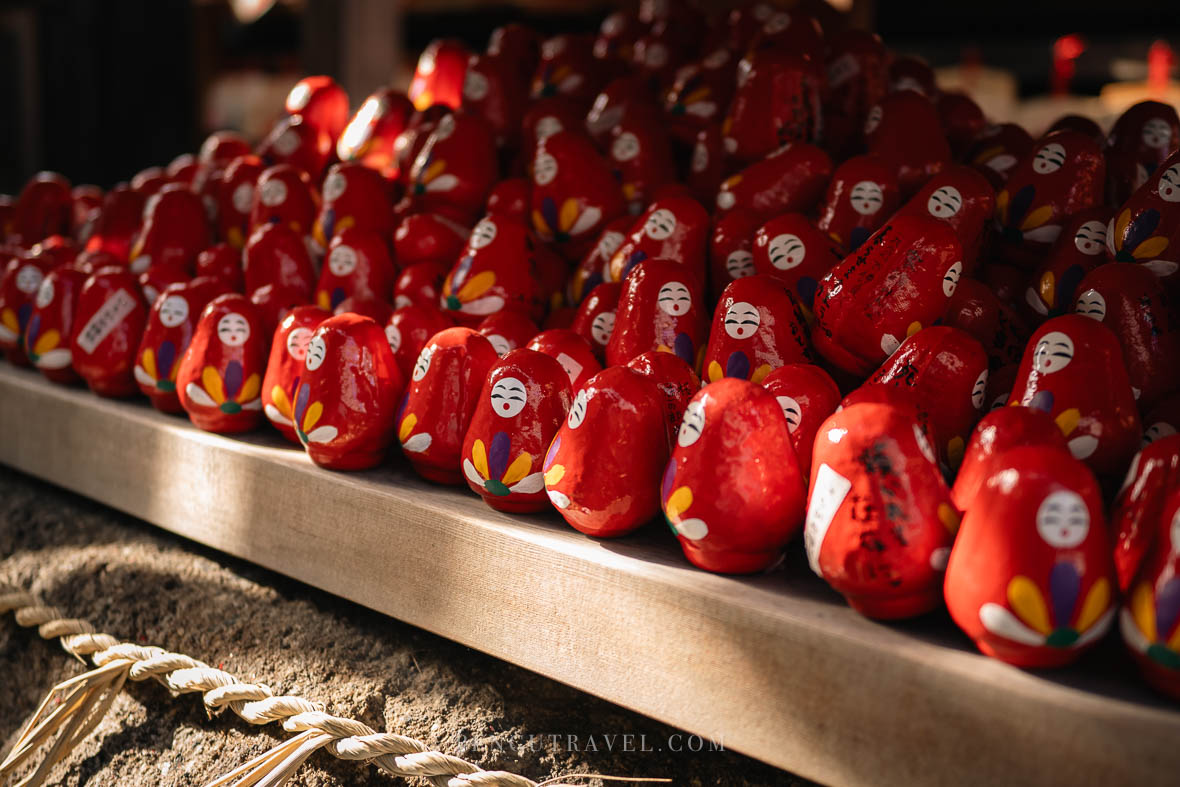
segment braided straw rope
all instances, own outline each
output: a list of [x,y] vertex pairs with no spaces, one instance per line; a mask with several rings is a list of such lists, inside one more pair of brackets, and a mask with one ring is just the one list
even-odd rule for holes
[[[321,705],[296,696],[274,696],[269,686],[242,682],[232,674],[182,654],[118,640],[110,634],[97,632],[88,621],[66,617],[58,608],[43,605],[29,592],[0,587],[0,616],[14,610],[16,623],[23,627],[36,627],[42,639],[60,639],[63,649],[83,663],[88,655],[98,669],[66,681],[56,687],[25,727],[13,750],[0,766],[0,784],[58,728],[64,728],[41,765],[19,784],[33,787],[42,783],[53,764],[61,759],[96,726],[127,678],[135,682],[153,678],[177,694],[201,692],[206,710],[211,716],[227,708],[249,723],[260,724],[282,721],[285,730],[300,734],[211,783],[206,787],[220,787],[234,783],[239,787],[279,787],[287,782],[306,758],[322,747],[341,760],[371,761],[394,776],[423,778],[437,787],[539,787],[538,783],[507,771],[485,771],[460,758],[437,751],[410,737],[375,730],[360,722],[328,714]],[[623,778],[579,774],[568,778],[591,778],[633,782],[670,782],[666,779]],[[50,700],[56,695],[66,697],[52,710]],[[573,787],[546,780],[545,787]]]

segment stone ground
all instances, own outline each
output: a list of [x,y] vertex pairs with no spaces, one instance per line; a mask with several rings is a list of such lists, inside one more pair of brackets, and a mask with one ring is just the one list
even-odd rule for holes
[[[373,728],[404,734],[488,768],[508,770],[539,780],[574,772],[668,778],[680,785],[793,785],[807,782],[730,751],[687,750],[700,744],[675,729],[286,578],[197,545],[0,466],[0,583],[33,590],[47,602],[116,636],[185,653],[276,690],[326,702],[329,712],[363,721]],[[68,785],[202,785],[291,736],[276,725],[255,728],[230,713],[209,719],[196,696],[173,697],[162,685],[151,681],[129,684],[95,732],[52,772],[49,783]],[[6,751],[49,687],[83,671],[59,646],[15,625],[9,614],[0,623],[0,752]],[[340,761],[321,751],[313,755],[290,784],[312,786],[408,783],[365,765]]]

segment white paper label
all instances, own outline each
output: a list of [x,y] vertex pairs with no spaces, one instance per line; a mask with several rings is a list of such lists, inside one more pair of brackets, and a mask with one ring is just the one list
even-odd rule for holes
[[121,321],[133,311],[136,305],[136,299],[124,289],[115,292],[91,318],[80,333],[77,342],[79,347],[88,354],[92,354],[98,346],[114,329]]
[[835,515],[851,488],[851,481],[839,474],[826,464],[821,464],[816,474],[816,478],[804,526],[804,541],[809,563],[813,571],[818,575],[822,576],[819,565],[819,559],[823,541]]

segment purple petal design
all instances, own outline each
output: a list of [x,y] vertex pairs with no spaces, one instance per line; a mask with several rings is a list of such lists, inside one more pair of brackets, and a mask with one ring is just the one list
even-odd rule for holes
[[321,223],[321,229],[325,239],[329,240],[334,236],[335,212],[334,208],[328,207],[323,210],[323,217]]
[[1053,394],[1046,390],[1041,390],[1036,393],[1030,401],[1028,406],[1032,409],[1050,413],[1052,410],[1054,399]]
[[291,401],[295,400],[296,393],[299,389],[299,385],[301,381],[301,376],[296,375],[290,387],[286,392]]
[[339,286],[332,291],[330,298],[330,302],[333,309],[346,298],[346,293],[344,289]]
[[408,403],[409,391],[407,388],[401,399],[395,418],[395,423],[399,425],[402,419]]
[[675,354],[691,366],[694,366],[694,346],[690,337],[684,333],[676,334],[672,347]]
[[295,414],[297,423],[301,423],[309,402],[310,394],[310,387],[305,383],[299,388],[295,403]]
[[41,318],[41,314],[34,314],[30,322],[26,331],[26,346],[31,350],[39,334]]
[[548,470],[554,461],[561,443],[560,434],[554,438],[554,439],[549,448],[545,457],[542,469],[546,472]]
[[676,459],[670,459],[663,475],[661,487],[661,499],[665,504],[672,491],[675,476],[676,464]]
[[1074,292],[1084,276],[1085,270],[1079,265],[1072,265],[1063,273],[1058,282],[1056,290],[1054,307],[1050,312],[1050,316],[1059,316],[1073,311],[1074,305]]
[[583,285],[581,293],[581,298],[584,300],[593,289],[603,282],[603,274],[599,271],[595,271],[588,276]]
[[1157,632],[1160,640],[1166,640],[1180,615],[1180,578],[1173,576],[1156,594],[1156,618]]
[[646,252],[640,249],[635,249],[628,257],[619,280],[624,280],[633,267],[647,258]]
[[1123,236],[1123,249],[1132,253],[1144,240],[1148,239],[1160,223],[1160,213],[1154,209],[1148,209],[1131,220]]
[[33,306],[31,302],[25,302],[17,309],[18,320],[18,324],[20,328],[20,332],[23,333],[32,311]]
[[809,309],[813,307],[814,299],[816,293],[818,289],[818,284],[817,280],[809,276],[804,276],[799,279],[797,283],[797,290],[801,300]]
[[745,353],[739,350],[732,353],[728,358],[725,371],[725,376],[741,379],[748,379],[750,371],[750,362]]
[[170,374],[172,367],[177,355],[175,345],[169,340],[164,340],[160,345],[157,352],[157,372],[160,379],[165,380],[170,378]]
[[224,374],[225,393],[227,400],[233,399],[241,388],[243,381],[243,369],[240,362],[233,360],[227,364]]
[[508,465],[511,442],[509,435],[502,431],[497,433],[493,436],[488,453],[488,467],[490,480],[497,480],[501,479]]
[[1010,203],[1007,224],[1008,226],[1017,228],[1021,225],[1021,220],[1031,206],[1035,195],[1035,188],[1030,185],[1026,185],[1013,196]]
[[542,200],[541,211],[542,216],[551,232],[556,232],[560,230],[556,204],[552,197],[547,196]]
[[474,261],[474,255],[467,255],[460,260],[451,279],[451,287],[453,293],[460,287],[470,271]]
[[1053,625],[1057,628],[1070,624],[1075,606],[1080,592],[1081,577],[1072,563],[1063,561],[1054,564],[1049,577],[1049,592],[1053,614]]
[[871,235],[871,231],[867,228],[858,226],[853,228],[850,233],[849,240],[849,246],[850,252],[855,250]]

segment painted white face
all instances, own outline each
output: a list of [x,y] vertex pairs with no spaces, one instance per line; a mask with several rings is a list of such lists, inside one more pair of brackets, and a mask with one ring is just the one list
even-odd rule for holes
[[784,31],[790,26],[791,16],[785,12],[779,12],[773,14],[766,22],[764,26],[764,31],[766,35],[775,35]]
[[1157,193],[1160,198],[1167,202],[1175,203],[1180,201],[1180,164],[1175,164],[1170,167],[1161,174],[1160,180],[1157,186]]
[[473,102],[478,102],[483,100],[488,95],[489,89],[489,82],[485,75],[469,68],[464,79],[462,94],[465,100]]
[[874,215],[879,211],[883,203],[883,191],[881,186],[875,182],[866,180],[856,183],[852,188],[850,194],[850,203],[853,209],[860,215]]
[[1055,548],[1064,549],[1077,547],[1086,539],[1090,526],[1090,515],[1083,499],[1075,492],[1067,490],[1059,490],[1048,495],[1039,506],[1036,515],[1036,527],[1038,533],[1046,543]]
[[301,82],[290,90],[286,104],[295,111],[302,110],[307,104],[311,96],[311,89],[308,84]]
[[402,339],[400,329],[394,325],[386,325],[384,331],[388,344],[392,352],[396,354],[400,347]]
[[657,42],[648,45],[644,55],[644,61],[646,66],[653,69],[663,68],[667,64],[669,57],[668,48],[664,45]]
[[275,141],[273,145],[276,152],[285,157],[294,154],[296,150],[300,147],[301,141],[298,133],[291,129],[286,129]]
[[984,402],[989,375],[989,371],[985,368],[981,373],[973,386],[971,397],[972,403],[975,409],[982,409]]
[[522,412],[527,400],[525,387],[521,381],[512,377],[505,377],[500,379],[493,385],[490,395],[490,401],[493,411],[498,415],[505,418],[511,418]]
[[726,260],[726,269],[732,279],[737,279],[753,275],[756,271],[753,261],[753,257],[751,253],[747,251],[738,249],[729,254]]
[[654,240],[665,240],[673,234],[677,225],[676,217],[672,212],[666,209],[658,209],[650,214],[644,225],[644,233]]
[[356,251],[352,247],[345,245],[335,247],[329,256],[328,265],[332,274],[338,277],[346,277],[356,270],[358,259]]
[[41,285],[43,278],[43,274],[39,268],[33,265],[27,265],[20,268],[17,273],[15,279],[15,283],[18,290],[26,295],[30,295],[36,292]]
[[238,185],[232,193],[232,203],[235,211],[241,214],[249,214],[251,210],[254,196],[254,188],[253,184],[246,182]]
[[942,277],[942,293],[948,298],[955,294],[955,290],[959,285],[959,280],[963,275],[963,263],[957,262],[946,270]]
[[947,219],[956,215],[961,209],[963,200],[960,192],[952,186],[943,186],[933,192],[927,203],[927,208],[930,214],[937,218]]
[[284,182],[276,178],[269,180],[261,186],[260,197],[262,203],[268,207],[276,207],[282,204],[286,200],[287,194],[287,188]]
[[790,433],[794,433],[798,427],[801,420],[801,407],[795,399],[789,396],[777,396],[776,399],[780,406],[787,421]]
[[1058,143],[1051,143],[1039,149],[1034,158],[1032,168],[1037,174],[1049,174],[1060,170],[1066,159],[1065,147]]
[[677,442],[680,447],[686,447],[690,446],[699,440],[705,424],[705,398],[690,402],[686,409],[677,437]]
[[1145,122],[1142,131],[1142,138],[1143,144],[1150,148],[1158,149],[1167,147],[1171,140],[1172,134],[1171,127],[1166,121],[1161,118],[1152,118]]
[[502,357],[515,348],[504,336],[497,334],[491,334],[486,337],[498,356]]
[[344,174],[340,172],[336,172],[329,175],[324,182],[323,191],[323,197],[326,202],[333,202],[338,199],[344,194],[347,184],[347,180]]
[[883,117],[883,111],[880,105],[874,105],[868,112],[864,128],[864,133],[866,136],[872,134],[878,127]]
[[1106,315],[1106,303],[1104,297],[1096,289],[1088,289],[1079,296],[1075,309],[1076,313],[1099,321],[1103,321]]
[[600,257],[609,260],[615,253],[622,244],[624,240],[623,234],[615,231],[609,231],[604,233],[599,241],[597,250]]
[[421,351],[412,372],[412,379],[419,382],[425,375],[430,367],[434,351],[434,345],[428,344]]
[[534,164],[534,182],[538,185],[542,186],[547,185],[555,180],[558,170],[558,166],[555,158],[551,155],[547,153],[541,153],[536,158]]
[[[187,320],[190,312],[189,305],[184,297],[174,294],[166,297],[162,303],[159,312],[159,317],[162,324],[168,328],[179,326]],[[220,335],[220,323],[219,325],[219,337]]]
[[747,302],[735,302],[727,309],[724,319],[724,327],[727,334],[734,339],[743,339],[752,337],[760,324],[760,312],[756,307]]
[[806,253],[806,248],[801,238],[795,234],[785,233],[775,236],[769,243],[768,251],[771,263],[778,270],[789,270],[803,263]]
[[538,120],[534,130],[536,139],[540,141],[562,131],[563,127],[559,119],[553,116],[545,116]]
[[1178,509],[1173,516],[1169,528],[1169,534],[1172,551],[1180,551],[1180,509]]
[[595,316],[591,324],[591,334],[595,341],[601,345],[605,346],[608,342],[613,331],[615,324],[616,315],[614,311],[605,311]]
[[567,424],[570,429],[577,429],[584,422],[588,401],[588,397],[585,390],[581,390],[575,397],[570,409]]
[[692,303],[690,291],[683,283],[673,281],[662,286],[657,295],[657,304],[660,310],[671,316],[679,316],[685,314],[690,308]]
[[221,317],[217,325],[217,334],[220,341],[227,346],[236,347],[243,346],[250,336],[250,325],[244,316],[234,311]]
[[473,229],[468,242],[469,246],[472,250],[476,250],[484,248],[491,244],[495,239],[497,235],[497,227],[496,223],[488,219],[483,219]]
[[45,277],[42,281],[37,291],[35,302],[36,307],[42,309],[46,308],[53,300],[55,294],[55,290],[52,278]]
[[1080,252],[1089,256],[1100,254],[1106,242],[1106,225],[1099,221],[1088,221],[1080,226],[1074,237],[1075,248]]
[[[1173,435],[1177,433],[1176,429],[1169,423],[1161,421],[1153,424],[1144,431],[1141,442],[1141,447],[1145,447],[1155,441],[1165,437]],[[1174,542],[1179,545],[1180,542]]]
[[614,160],[621,162],[626,162],[634,159],[640,154],[640,144],[636,135],[630,132],[624,132],[617,137],[613,142],[611,146],[611,155]]
[[1072,360],[1074,356],[1074,345],[1069,336],[1062,332],[1054,331],[1047,334],[1039,340],[1034,349],[1033,367],[1038,373],[1049,374],[1057,372],[1066,367]]
[[286,349],[289,356],[297,362],[301,362],[305,361],[308,351],[308,347],[313,333],[310,328],[301,326],[294,329],[287,335],[286,344]]
[[698,174],[705,171],[708,166],[709,158],[707,147],[703,143],[699,143],[694,146],[692,157],[691,166],[693,172]]
[[326,357],[326,344],[323,338],[318,336],[313,336],[309,341],[307,347],[305,361],[305,368],[309,371],[314,371],[322,365]]

